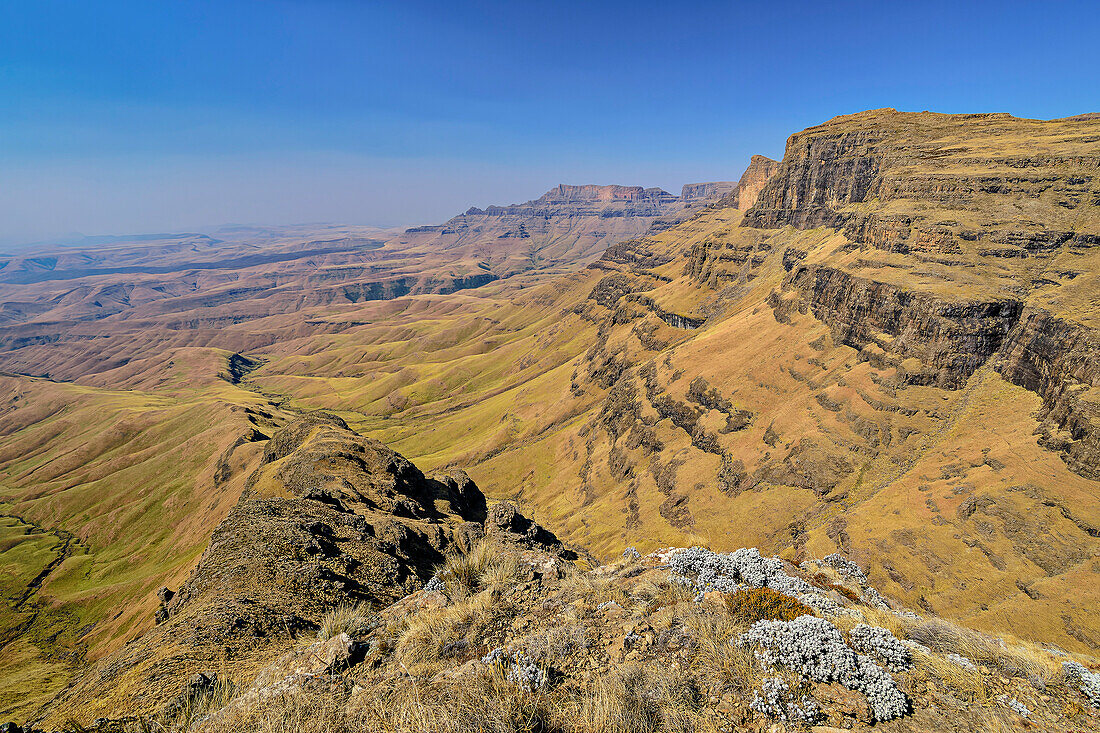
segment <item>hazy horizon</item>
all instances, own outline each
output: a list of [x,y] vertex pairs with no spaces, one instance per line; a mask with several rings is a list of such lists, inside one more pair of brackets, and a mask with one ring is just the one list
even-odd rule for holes
[[[840,114],[885,107],[943,112],[1006,112],[1021,117],[1048,119],[1095,111],[1100,89],[1091,55],[1099,10],[1094,3],[924,3],[920,16],[951,21],[913,24],[909,7],[857,2],[837,9],[807,2],[745,7],[711,1],[673,9],[657,2],[538,5],[496,2],[460,6],[438,2],[220,2],[91,4],[49,0],[0,11],[0,157],[0,247],[66,236],[192,231],[226,221],[274,225],[317,222],[387,227],[440,222],[470,207],[526,201],[563,182],[656,186],[677,194],[682,183],[737,179],[753,153],[780,158],[787,135]],[[1020,27],[1028,27],[1027,54],[1013,41]]]

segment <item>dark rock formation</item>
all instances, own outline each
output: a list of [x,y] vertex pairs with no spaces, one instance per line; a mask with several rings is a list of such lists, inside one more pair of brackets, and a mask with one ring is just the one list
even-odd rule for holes
[[[1022,304],[1016,301],[970,302],[946,301],[927,294],[853,276],[836,268],[799,265],[785,279],[785,285],[800,290],[814,315],[832,328],[834,341],[867,351],[866,357],[873,359],[877,353],[892,356],[887,361],[898,367],[903,381],[914,384],[931,384],[952,389],[961,387],[971,375],[997,351],[1020,315]],[[900,363],[909,358],[917,358],[922,366],[916,370]]]
[[1040,419],[1043,426],[1043,441],[1047,446],[1061,451],[1068,466],[1080,475],[1100,480],[1100,401],[1096,400],[1100,386],[1100,341],[1093,330],[1036,309],[1027,309],[1018,326],[1010,332],[1002,348],[1004,357],[997,369],[1008,380],[1040,395],[1044,406]]
[[513,503],[505,501],[494,505],[489,511],[485,521],[485,533],[487,537],[500,541],[534,548],[568,560],[578,559],[577,553],[565,547],[553,533],[521,514]]
[[[113,709],[140,712],[161,708],[179,690],[183,680],[221,665],[251,669],[250,660],[270,658],[301,632],[314,626],[326,611],[340,604],[365,602],[381,608],[421,587],[452,547],[463,547],[483,536],[548,551],[563,559],[576,558],[554,535],[523,516],[509,503],[488,510],[484,495],[463,471],[428,477],[406,459],[375,440],[355,434],[339,417],[313,412],[278,430],[266,445],[261,465],[250,477],[240,501],[215,530],[209,546],[177,593],[161,589],[157,626],[87,672],[54,702],[57,706],[91,688]],[[103,696],[107,689],[118,689],[118,697]],[[355,650],[335,650],[346,657]],[[286,657],[290,665],[301,654]]]

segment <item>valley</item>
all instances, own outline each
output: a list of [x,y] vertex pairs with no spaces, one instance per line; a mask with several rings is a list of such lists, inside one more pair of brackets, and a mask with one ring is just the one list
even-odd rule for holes
[[[240,577],[226,579],[236,603],[275,610],[210,610],[212,534],[234,552],[231,532],[261,507],[340,503],[374,533],[348,524],[346,538],[281,526],[297,563],[321,553],[327,572],[356,581],[335,591],[387,605],[421,585],[466,522],[484,523],[486,509],[465,505],[463,470],[493,506],[506,501],[597,564],[619,556],[629,545],[646,555],[665,546],[754,547],[796,565],[840,552],[860,564],[874,588],[915,612],[1094,656],[1100,649],[1100,118],[1048,120],[874,110],[827,121],[790,136],[782,162],[756,156],[737,183],[690,184],[679,195],[633,186],[557,186],[538,200],[469,210],[444,223],[401,231],[331,227],[253,230],[130,241],[11,258],[0,268],[0,709],[6,717],[98,712],[162,704],[169,688],[197,670],[181,626],[155,624],[154,614],[182,612],[231,639],[234,619],[253,620],[275,647],[298,629],[276,627],[273,617],[309,624],[323,611],[321,601],[272,600]],[[237,641],[203,647],[201,663],[257,672],[271,651]],[[344,553],[390,570],[388,586],[338,563]],[[283,460],[292,453],[322,477],[316,487]],[[323,434],[346,465],[307,450]],[[363,452],[387,456],[368,471],[346,456]],[[157,591],[186,588],[191,595],[164,602]],[[136,680],[156,677],[158,688],[142,693]]]

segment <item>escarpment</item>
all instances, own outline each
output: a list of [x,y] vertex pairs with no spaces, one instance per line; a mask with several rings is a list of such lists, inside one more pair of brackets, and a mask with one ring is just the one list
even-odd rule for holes
[[[994,357],[995,368],[1009,381],[1038,394],[1042,399],[1043,444],[1060,452],[1073,471],[1090,478],[1100,478],[1100,411],[1095,400],[1100,389],[1100,346],[1094,331],[1015,300],[991,301],[942,300],[936,296],[850,275],[838,269],[819,266],[794,266],[783,286],[799,290],[812,314],[830,327],[834,341],[858,348],[863,359],[896,368],[900,382],[960,389],[976,370]],[[773,303],[778,317],[792,304],[778,299]]]
[[[926,293],[914,292],[887,284],[852,276],[840,270],[821,266],[798,266],[790,273],[784,284],[803,292],[814,315],[831,327],[834,340],[860,350],[869,360],[889,353],[904,382],[958,388],[998,350],[1020,315],[1022,304],[1016,301],[964,302],[943,300]],[[917,359],[919,364],[905,363],[909,359]]]
[[[883,110],[838,118],[790,137],[783,160],[740,225],[764,231],[785,227],[834,230],[844,237],[839,247],[814,253],[791,247],[784,251],[784,288],[798,290],[810,311],[830,327],[836,340],[859,349],[863,358],[896,367],[900,382],[960,389],[977,369],[990,360],[1007,380],[1042,396],[1043,440],[1082,475],[1096,477],[1100,429],[1094,405],[1097,377],[1096,329],[1087,325],[1095,305],[1084,295],[1096,285],[1094,247],[1100,239],[1100,199],[1097,194],[1100,153],[1089,135],[1097,128],[1094,120],[1023,121],[1006,115],[940,115]],[[693,276],[708,277],[706,252],[696,255]],[[779,318],[792,303],[779,298],[772,304]]]
[[1042,396],[1044,408],[1041,417],[1043,443],[1061,452],[1067,463],[1075,472],[1100,481],[1100,338],[1094,330],[1056,317],[1045,311],[1025,311],[1018,325],[1010,332],[1002,349],[1004,356],[997,368],[1010,381]]
[[[1096,207],[1094,183],[1100,168],[1100,155],[1090,142],[1095,120],[1032,121],[1004,115],[942,115],[882,110],[841,117],[789,137],[782,163],[746,216],[742,226],[764,228],[788,226],[804,229],[824,226],[842,230],[851,241],[890,251],[957,252],[970,248],[987,257],[1025,257],[1067,245],[1092,248],[1099,242],[1095,219],[1087,210]],[[1012,201],[1033,200],[1030,213],[1022,216],[1013,210]],[[1016,145],[1020,133],[1033,136],[1031,147]],[[970,137],[958,140],[960,128]],[[1066,134],[1052,135],[1053,127]]]

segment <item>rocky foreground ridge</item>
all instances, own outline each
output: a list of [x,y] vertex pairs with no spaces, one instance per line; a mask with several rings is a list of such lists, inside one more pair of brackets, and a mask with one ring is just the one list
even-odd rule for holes
[[162,588],[156,627],[87,671],[48,706],[44,722],[5,730],[46,730],[67,719],[67,730],[124,731],[728,731],[874,729],[901,731],[1027,730],[1100,730],[1100,661],[1060,650],[986,635],[899,607],[872,587],[864,570],[839,554],[792,564],[748,548],[721,554],[700,547],[663,549],[644,556],[628,547],[620,561],[598,566],[505,503],[491,506],[462,472],[429,477],[379,442],[356,435],[339,418],[311,413],[275,432],[238,505],[219,526],[189,579],[177,592]]

